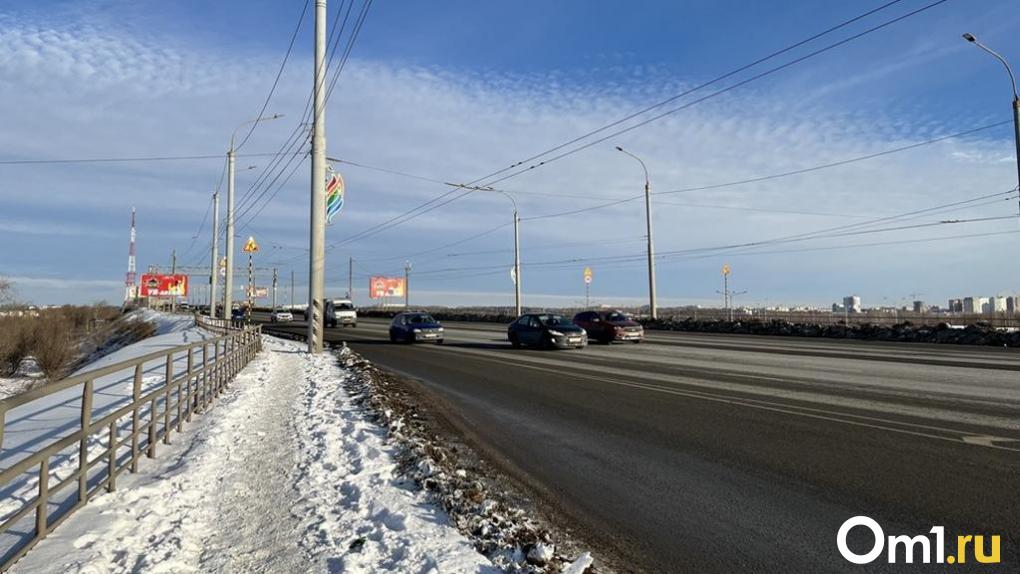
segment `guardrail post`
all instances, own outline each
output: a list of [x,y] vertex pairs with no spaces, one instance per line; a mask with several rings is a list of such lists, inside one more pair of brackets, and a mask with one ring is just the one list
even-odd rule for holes
[[170,444],[170,429],[171,413],[170,408],[171,386],[173,379],[173,352],[167,353],[165,377],[165,386],[166,386],[164,402],[164,432],[162,440],[166,444]]
[[78,505],[85,505],[87,498],[88,451],[87,453],[89,433],[91,425],[91,420],[93,396],[93,380],[89,379],[85,381],[83,388],[81,414],[80,418],[82,435],[79,446],[79,467],[78,476],[79,480],[78,497]]
[[41,538],[45,536],[47,532],[49,487],[48,489],[49,471],[49,460],[46,456],[40,463],[40,470],[38,490],[38,505],[36,508],[36,539]]
[[141,397],[141,387],[143,366],[140,362],[135,368],[133,387],[133,400],[131,444],[131,472],[135,474],[138,470],[139,441],[138,437],[140,421],[139,410],[139,401]]
[[6,419],[6,409],[1,407],[0,408],[0,450],[2,450],[2,447],[4,435],[4,430]]
[[150,402],[150,419],[148,433],[147,458],[155,458],[156,454],[156,429],[158,413],[157,406],[157,401],[154,395]]
[[108,470],[108,476],[107,491],[112,493],[115,489],[116,473],[116,454],[117,444],[116,421],[111,421],[109,425],[109,447]]
[[[183,419],[182,414],[182,396],[187,394],[182,390],[180,383],[177,387],[177,432],[181,433]],[[190,389],[192,372],[193,368],[193,349],[189,346],[187,354],[187,372],[185,382],[189,391]]]
[[187,400],[186,415],[186,420],[190,423],[192,419],[194,388],[197,387],[198,383],[197,377],[194,377],[194,386],[192,383],[193,375],[194,359],[193,346],[188,351],[188,373],[186,399]]

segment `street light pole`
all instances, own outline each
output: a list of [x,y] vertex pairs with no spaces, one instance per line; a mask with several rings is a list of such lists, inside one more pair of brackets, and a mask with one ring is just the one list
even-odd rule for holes
[[230,317],[233,301],[234,236],[235,232],[235,170],[236,156],[235,140],[238,131],[248,125],[280,118],[283,114],[275,114],[271,116],[264,116],[246,121],[237,126],[231,135],[230,144],[227,155],[228,161],[226,239],[226,269],[224,289],[224,317]]
[[1009,76],[1013,92],[1013,100],[1012,105],[1014,124],[1014,138],[1016,157],[1018,181],[1018,189],[1020,189],[1020,94],[1018,91],[1015,77],[1011,67],[1004,57],[982,44],[971,33],[964,33],[963,38],[991,55],[1001,62],[1005,68]]
[[213,195],[212,236],[211,261],[210,266],[210,318],[217,318],[217,295],[219,266],[218,257],[219,213],[219,195],[217,190]]
[[647,251],[648,267],[649,289],[649,300],[650,316],[652,320],[657,319],[656,290],[652,214],[650,195],[650,181],[647,168],[644,162],[637,156],[625,150],[620,146],[616,146],[616,149],[637,160],[642,166],[645,176],[645,184],[644,188],[645,196],[647,237]]
[[325,280],[324,276],[326,199],[325,194],[325,105],[326,4],[326,0],[316,0],[315,5],[314,67],[313,88],[313,120],[311,164],[310,233],[309,262],[309,287],[307,341],[309,354],[320,354],[323,350],[323,323]]

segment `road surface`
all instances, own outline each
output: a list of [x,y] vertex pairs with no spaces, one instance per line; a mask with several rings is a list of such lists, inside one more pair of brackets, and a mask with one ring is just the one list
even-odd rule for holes
[[[504,326],[478,323],[447,323],[445,346],[389,344],[384,320],[362,319],[356,329],[328,329],[327,341],[342,341],[381,367],[413,378],[450,404],[483,449],[573,521],[590,542],[640,572],[839,572],[851,567],[836,551],[836,532],[846,519],[861,514],[876,519],[888,534],[926,534],[935,525],[945,526],[951,554],[958,534],[1001,534],[1003,565],[1016,570],[1020,554],[1020,353],[1010,349],[652,332],[644,344],[593,345],[574,351],[513,350],[506,342]],[[856,529],[850,546],[861,554],[870,547]],[[860,571],[896,571],[882,559]],[[303,334],[303,322],[271,327]]]

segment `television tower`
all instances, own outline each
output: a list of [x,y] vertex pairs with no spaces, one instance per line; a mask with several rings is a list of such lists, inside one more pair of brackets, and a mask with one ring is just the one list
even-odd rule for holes
[[135,208],[132,206],[131,219],[130,242],[129,250],[128,269],[125,278],[125,295],[124,302],[129,303],[133,301],[137,298],[138,292],[136,281],[136,237],[135,214]]

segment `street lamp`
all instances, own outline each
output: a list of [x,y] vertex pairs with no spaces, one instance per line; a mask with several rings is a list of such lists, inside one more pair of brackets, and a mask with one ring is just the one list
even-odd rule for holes
[[[211,261],[210,266],[210,291],[209,295],[210,305],[209,313],[211,318],[217,318],[217,306],[219,302],[218,291],[219,261],[219,256],[218,252],[219,246],[218,240],[219,234],[219,190],[217,189],[213,194],[212,225]],[[249,165],[246,170],[256,169],[256,165]]]
[[233,300],[233,279],[235,216],[235,156],[236,152],[235,143],[237,132],[242,128],[248,125],[280,118],[283,114],[275,114],[271,116],[264,116],[246,121],[236,127],[231,137],[227,154],[228,160],[226,241],[226,269],[224,287],[224,317],[229,317],[231,312]]
[[1013,92],[1013,111],[1015,144],[1018,178],[1018,189],[1020,189],[1020,96],[1018,93],[1015,77],[1009,63],[999,54],[982,44],[971,33],[963,33],[963,38],[991,55],[1001,62],[1005,68],[1009,76]]
[[637,156],[625,150],[621,146],[616,146],[617,150],[637,160],[641,165],[644,171],[645,177],[645,185],[644,187],[645,195],[647,237],[647,250],[648,266],[649,288],[649,298],[650,316],[652,320],[657,319],[656,288],[653,237],[651,208],[650,197],[650,185],[647,167],[643,161]]
[[484,191],[500,193],[511,201],[513,207],[514,239],[514,265],[513,269],[515,288],[515,308],[516,316],[520,317],[522,313],[521,278],[520,259],[519,226],[520,220],[518,208],[514,197],[508,192],[490,187],[484,187],[476,186],[468,187],[462,184],[446,183],[450,186],[475,191]]

